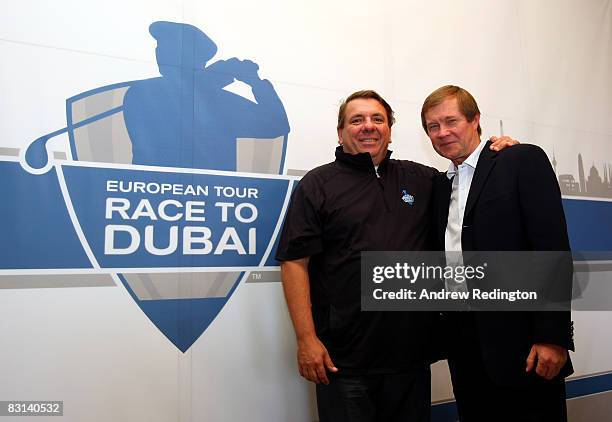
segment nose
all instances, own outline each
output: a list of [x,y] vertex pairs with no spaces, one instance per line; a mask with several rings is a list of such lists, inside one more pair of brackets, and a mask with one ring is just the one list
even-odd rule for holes
[[448,135],[450,131],[447,125],[442,124],[439,129],[438,136],[443,137]]
[[363,124],[363,130],[366,131],[372,131],[374,128],[374,124],[371,118],[365,118]]

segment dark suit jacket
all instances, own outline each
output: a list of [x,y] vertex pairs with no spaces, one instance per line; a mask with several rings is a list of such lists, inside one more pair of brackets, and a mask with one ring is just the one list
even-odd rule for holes
[[[490,150],[488,142],[479,158],[467,200],[464,216],[462,234],[462,250],[470,251],[569,251],[569,243],[559,187],[547,156],[542,149],[534,145],[522,144],[496,152]],[[473,312],[483,360],[490,377],[497,382],[515,384],[525,378],[525,362],[531,347],[534,343],[551,343],[573,350],[572,330],[569,311],[549,312]],[[451,190],[451,184],[446,174],[440,173],[434,183],[435,207],[434,234],[439,248],[444,250],[444,240]],[[567,377],[572,371],[570,359],[560,375]],[[452,355],[453,347],[461,347],[456,338],[447,351]],[[448,324],[452,325],[453,315],[448,314]],[[448,335],[457,332],[456,328],[449,331]],[[568,269],[571,275],[571,259]]]

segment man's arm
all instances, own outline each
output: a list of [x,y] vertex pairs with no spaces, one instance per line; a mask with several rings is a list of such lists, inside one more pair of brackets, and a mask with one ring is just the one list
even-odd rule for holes
[[229,75],[232,82],[234,78],[250,86],[256,102],[238,97],[239,101],[232,102],[232,113],[239,118],[234,121],[233,128],[236,137],[274,138],[287,135],[290,129],[289,122],[283,105],[271,82],[265,79],[261,79],[258,74],[259,66],[251,60],[240,60],[236,58],[232,58],[225,60],[220,60],[206,67],[213,75]]
[[281,273],[283,288],[289,311],[294,327],[298,347],[297,356],[299,371],[304,378],[315,383],[329,383],[326,371],[337,372],[338,370],[334,365],[326,348],[316,334],[312,314],[310,296],[310,285],[308,273],[309,257],[300,259],[281,262]]
[[[554,172],[544,151],[538,147],[528,146],[530,150],[521,161],[519,186],[521,198],[521,207],[526,230],[531,244],[531,249],[537,251],[569,251],[569,242],[560,191]],[[535,369],[536,373],[546,379],[555,378],[568,360],[568,349],[573,349],[571,338],[570,319],[570,311],[553,311],[551,312],[537,312],[533,314],[534,334],[535,343],[532,347],[526,361],[526,372]],[[568,301],[571,296],[571,262],[568,266],[569,273],[555,286]]]

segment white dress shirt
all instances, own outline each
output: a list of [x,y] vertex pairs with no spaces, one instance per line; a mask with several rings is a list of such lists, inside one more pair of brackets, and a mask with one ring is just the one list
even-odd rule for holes
[[[465,161],[457,167],[451,162],[446,176],[453,181],[449,209],[447,225],[445,233],[445,250],[450,253],[446,253],[446,262],[448,266],[463,266],[461,238],[465,208],[473,177],[480,154],[486,143],[485,141],[481,141],[479,145]],[[445,285],[447,291],[467,291],[467,287],[466,283],[446,278]]]
[[451,162],[446,175],[451,180],[454,176],[451,197],[451,201],[449,205],[449,212],[448,221],[445,234],[445,251],[461,251],[461,235],[466,204],[476,166],[480,155],[487,141],[481,141],[479,145],[465,161],[457,167]]

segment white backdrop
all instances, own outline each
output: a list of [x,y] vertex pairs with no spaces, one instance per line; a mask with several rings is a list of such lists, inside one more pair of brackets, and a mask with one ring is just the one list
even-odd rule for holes
[[[576,174],[576,156],[580,151],[588,167],[612,160],[612,2],[608,0],[518,0],[348,1],[227,0],[223,2],[166,0],[2,1],[0,20],[0,148],[22,148],[32,140],[66,125],[65,100],[74,95],[107,84],[156,76],[155,42],[147,30],[152,21],[165,20],[194,24],[214,39],[219,48],[216,58],[249,58],[260,65],[260,76],[272,81],[285,107],[291,127],[285,168],[305,170],[332,160],[336,139],[335,130],[337,107],[341,99],[356,90],[370,88],[379,91],[396,109],[397,123],[392,133],[394,157],[418,161],[444,169],[447,163],[435,155],[420,125],[420,106],[429,91],[449,83],[465,87],[476,97],[483,112],[483,135],[498,135],[502,119],[505,133],[523,141],[538,144],[558,160],[558,172]],[[297,376],[294,338],[279,283],[242,283],[219,316],[184,355],[154,327],[121,286],[35,289],[8,288],[0,289],[0,400],[64,400],[64,421],[312,421],[315,417],[311,388]],[[574,313],[578,353],[573,356],[577,376],[612,370],[612,344],[609,340],[610,313]],[[451,398],[445,367],[439,364],[434,371],[433,400]],[[66,137],[53,143],[53,150],[68,152]]]

